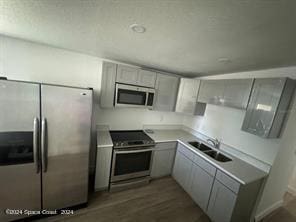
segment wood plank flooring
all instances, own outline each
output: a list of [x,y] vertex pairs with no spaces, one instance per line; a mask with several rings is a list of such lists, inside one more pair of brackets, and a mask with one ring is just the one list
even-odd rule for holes
[[262,220],[262,222],[296,222],[296,197],[288,193],[286,193],[284,197],[284,202],[283,206],[276,210],[272,213]]
[[98,222],[118,222],[116,221],[125,222],[177,222],[210,222],[209,218],[204,213],[183,190],[170,176],[162,179],[154,180],[148,185],[141,187],[114,193],[102,192],[95,193],[90,199],[88,207],[86,208],[75,211],[74,215],[70,216],[57,216],[41,219],[40,222],[59,222],[63,221],[68,222]]

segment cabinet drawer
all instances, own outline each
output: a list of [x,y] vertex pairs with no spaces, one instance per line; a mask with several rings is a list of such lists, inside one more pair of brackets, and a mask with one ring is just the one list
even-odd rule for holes
[[196,154],[195,156],[194,154],[193,162],[199,166],[208,173],[213,176],[215,176],[216,170],[216,168],[206,161],[200,157]]
[[216,179],[218,180],[227,187],[231,190],[237,194],[239,192],[240,184],[240,183],[236,181],[224,173],[219,170],[218,170],[216,175]]
[[177,143],[175,142],[164,142],[162,143],[158,143],[155,145],[155,149],[158,150],[174,149],[177,147]]
[[188,158],[193,161],[195,154],[187,148],[181,144],[179,142],[178,145],[178,151],[180,152]]

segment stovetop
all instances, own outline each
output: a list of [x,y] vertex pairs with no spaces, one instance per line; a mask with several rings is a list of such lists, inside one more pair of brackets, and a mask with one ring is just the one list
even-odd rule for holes
[[142,130],[130,130],[126,131],[110,131],[110,133],[114,146],[114,148],[132,147],[141,146],[151,146],[155,144],[154,140],[153,140]]

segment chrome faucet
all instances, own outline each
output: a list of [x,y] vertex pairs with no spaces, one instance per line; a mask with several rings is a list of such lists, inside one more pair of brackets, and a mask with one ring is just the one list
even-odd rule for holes
[[212,143],[215,148],[219,149],[220,145],[220,141],[216,138],[217,139],[207,139],[208,144],[209,143]]

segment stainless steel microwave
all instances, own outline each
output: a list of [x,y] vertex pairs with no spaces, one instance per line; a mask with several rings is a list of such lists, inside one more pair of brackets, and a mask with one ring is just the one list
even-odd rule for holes
[[115,100],[115,107],[135,107],[150,108],[150,110],[153,106],[154,97],[155,93],[155,90],[151,88],[142,87],[129,85],[116,83]]

